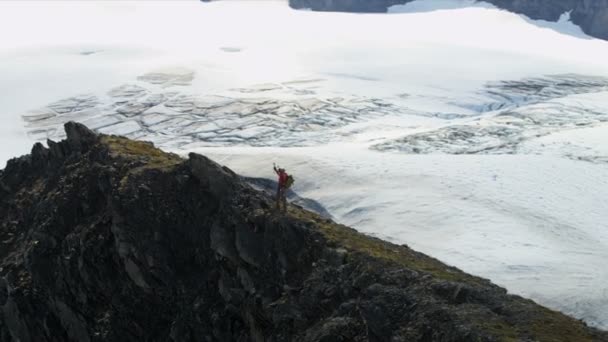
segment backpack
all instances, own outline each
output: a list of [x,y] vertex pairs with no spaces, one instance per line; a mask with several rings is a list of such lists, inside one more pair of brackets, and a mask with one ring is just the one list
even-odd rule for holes
[[287,179],[285,183],[285,188],[288,189],[293,185],[294,181],[295,181],[293,176],[288,174]]

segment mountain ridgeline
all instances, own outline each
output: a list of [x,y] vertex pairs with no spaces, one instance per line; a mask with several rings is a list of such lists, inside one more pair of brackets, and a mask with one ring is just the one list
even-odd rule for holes
[[191,153],[187,159],[158,150],[151,144],[116,136],[98,135],[78,123],[66,123],[66,140],[34,145],[31,154],[10,160],[0,174],[0,341],[38,342],[53,341],[483,341],[608,341],[608,333],[589,328],[584,323],[507,292],[487,280],[474,277],[409,248],[375,239],[291,204],[286,215],[273,211],[273,199],[249,185],[239,175],[201,155]]
[[[608,40],[608,0],[484,0],[484,2],[490,3],[500,8],[516,13],[525,15],[532,19],[540,19],[550,21],[557,21],[563,13],[570,12],[572,22],[581,27],[583,31],[591,36]],[[388,8],[394,5],[405,4],[415,0],[289,0],[290,6],[297,9],[311,9],[315,11],[333,11],[367,13],[386,12]]]

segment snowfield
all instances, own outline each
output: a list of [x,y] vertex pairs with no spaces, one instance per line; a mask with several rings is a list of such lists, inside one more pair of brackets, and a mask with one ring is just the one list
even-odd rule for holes
[[106,2],[0,1],[0,31],[15,33],[0,36],[0,161],[27,152],[34,141],[62,138],[62,123],[77,120],[100,132],[153,141],[162,148],[184,154],[193,151],[205,154],[246,176],[271,178],[273,161],[295,174],[297,194],[320,202],[336,220],[383,239],[410,246],[471,273],[488,278],[507,289],[574,316],[605,330],[608,326],[608,160],[608,42],[587,37],[563,15],[559,24],[535,21],[468,0],[425,0],[391,8],[391,13],[366,15],[293,11],[282,1],[174,2]]

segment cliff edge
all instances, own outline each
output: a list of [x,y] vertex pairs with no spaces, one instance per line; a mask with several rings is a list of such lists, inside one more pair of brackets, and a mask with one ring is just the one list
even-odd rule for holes
[[159,150],[147,143],[114,136],[98,135],[79,124],[70,122],[65,125],[67,140],[34,145],[31,154],[10,161],[0,175],[0,341],[460,341],[608,341],[608,333],[589,328],[584,323],[538,305],[529,300],[506,294],[506,290],[408,248],[376,239],[292,205],[285,216],[274,212],[272,199],[248,185],[238,175],[203,156],[192,153],[187,160]]

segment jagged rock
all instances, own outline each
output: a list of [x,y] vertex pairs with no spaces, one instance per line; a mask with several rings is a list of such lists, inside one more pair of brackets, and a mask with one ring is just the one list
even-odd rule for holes
[[218,197],[229,196],[233,193],[237,184],[235,181],[236,176],[233,172],[226,168],[222,168],[217,164],[204,156],[193,153],[191,153],[188,160],[192,175],[198,179],[202,184],[208,188],[211,193]]
[[79,151],[84,150],[94,144],[97,140],[97,134],[87,128],[86,126],[72,122],[68,122],[64,125],[67,138],[68,145],[74,151]]
[[65,154],[60,144],[57,143],[52,140],[48,139],[47,140],[47,145],[50,151],[50,156],[51,156],[55,159],[62,159],[65,155]]
[[32,154],[11,160],[0,175],[0,342],[17,341],[358,341],[496,341],[500,340],[577,341],[608,341],[608,334],[586,327],[583,323],[515,296],[508,296],[505,290],[403,246],[397,246],[365,235],[292,205],[285,215],[272,211],[272,198],[254,189],[233,172],[200,155],[193,154],[186,160],[163,152],[146,143],[115,136],[96,135],[80,124],[66,124],[67,140],[34,146]]

